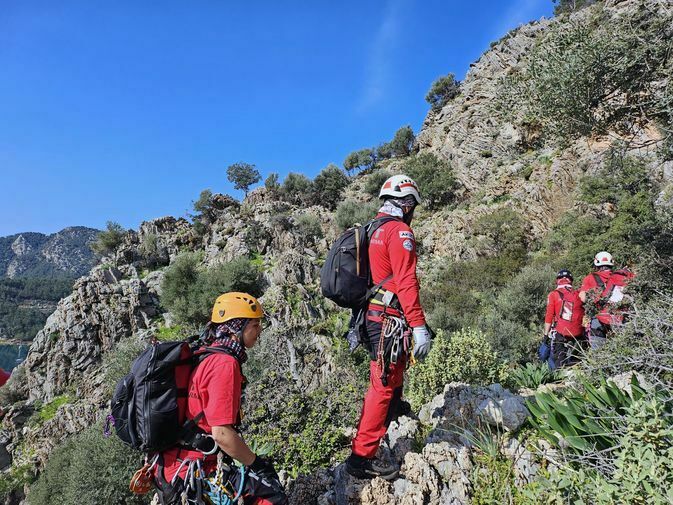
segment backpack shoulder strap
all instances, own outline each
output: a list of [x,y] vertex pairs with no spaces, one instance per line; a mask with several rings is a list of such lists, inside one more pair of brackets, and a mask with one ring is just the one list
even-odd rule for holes
[[604,289],[606,286],[605,282],[602,279],[597,273],[592,273],[592,275],[595,281],[598,286]]
[[555,290],[558,294],[562,302],[564,301],[564,296],[561,290],[557,288]]
[[371,241],[371,238],[377,229],[384,224],[391,221],[399,220],[400,219],[393,216],[381,216],[383,217],[375,218],[365,225],[367,236],[367,242]]

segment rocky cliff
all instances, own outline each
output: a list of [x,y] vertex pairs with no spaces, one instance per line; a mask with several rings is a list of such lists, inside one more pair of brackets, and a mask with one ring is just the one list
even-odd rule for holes
[[[256,352],[273,357],[273,366],[295,386],[305,391],[315,390],[344,373],[335,336],[320,325],[330,318],[338,322],[339,312],[318,294],[319,266],[337,232],[334,213],[320,206],[306,208],[283,201],[261,187],[240,203],[219,194],[214,197],[212,215],[199,229],[186,220],[167,217],[143,223],[137,231],[129,231],[122,246],[76,282],[72,294],[62,299],[32,344],[28,357],[8,385],[13,396],[4,398],[0,457],[5,466],[44,465],[52,448],[70,435],[104,419],[111,385],[106,382],[112,359],[130,344],[142,346],[163,329],[173,327],[172,316],[161,304],[161,285],[166,269],[181,252],[200,252],[204,267],[218,265],[239,257],[253,257],[260,265],[265,287],[262,302],[270,313],[272,325]],[[610,213],[608,206],[592,206],[571,197],[583,176],[601,171],[610,142],[603,138],[583,138],[562,146],[550,143],[531,149],[526,147],[530,133],[523,122],[500,115],[492,107],[503,78],[521,64],[543,33],[560,20],[554,19],[523,26],[496,43],[472,67],[461,87],[461,94],[438,111],[430,112],[416,141],[421,152],[432,152],[451,163],[462,189],[459,204],[435,212],[419,209],[414,228],[422,249],[420,268],[422,277],[440,260],[471,260],[480,253],[471,232],[476,220],[498,208],[512,208],[524,217],[529,237],[543,238],[566,211]],[[494,385],[482,387],[453,383],[414,417],[402,417],[392,426],[383,455],[401,463],[403,476],[392,484],[381,481],[354,482],[338,467],[290,480],[293,503],[345,504],[350,503],[469,503],[473,477],[473,443],[452,433],[453,426],[482,423],[515,431],[528,416],[521,396]],[[52,242],[24,234],[5,241],[7,253],[0,263],[0,270],[14,276],[31,270],[20,258],[39,257],[64,270],[77,268],[64,254],[64,240]],[[643,160],[654,178],[670,188],[673,172],[670,161],[661,161],[651,145],[658,140],[655,130],[644,124],[638,141],[628,146],[629,153]],[[514,439],[508,439],[502,449],[514,462],[517,480],[527,482],[537,474],[539,459]],[[363,190],[369,173],[356,178],[347,190],[349,197],[365,203],[373,198]],[[642,0],[606,3],[607,10],[623,16],[643,5]],[[28,421],[43,405],[56,405],[56,414],[37,424]],[[319,223],[320,235],[307,236],[301,217],[309,215]],[[387,163],[390,171],[401,165],[398,159]],[[665,3],[653,0],[645,2],[659,7]]]

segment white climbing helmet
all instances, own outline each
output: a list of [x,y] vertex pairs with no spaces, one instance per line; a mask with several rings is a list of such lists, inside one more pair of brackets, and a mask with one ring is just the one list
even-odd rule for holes
[[418,205],[421,203],[420,193],[417,184],[409,177],[407,175],[399,174],[400,175],[395,175],[387,179],[382,186],[379,194],[379,198],[383,198],[387,196],[395,198],[400,198],[412,194]]
[[594,266],[598,267],[603,266],[614,266],[613,257],[609,252],[605,251],[601,251],[595,255],[593,262]]

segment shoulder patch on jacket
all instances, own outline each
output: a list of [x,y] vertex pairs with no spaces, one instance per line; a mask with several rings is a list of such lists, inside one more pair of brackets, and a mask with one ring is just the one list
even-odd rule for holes
[[402,239],[408,239],[415,240],[414,237],[413,232],[409,231],[399,231],[399,237]]
[[405,239],[402,245],[404,249],[411,252],[414,248],[414,243],[413,241],[409,239]]

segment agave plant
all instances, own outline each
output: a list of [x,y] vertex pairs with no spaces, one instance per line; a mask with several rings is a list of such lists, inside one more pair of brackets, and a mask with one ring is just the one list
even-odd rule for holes
[[609,451],[615,448],[619,435],[616,429],[616,424],[621,417],[625,415],[627,408],[647,394],[633,374],[631,381],[631,394],[626,393],[613,382],[602,380],[598,388],[585,380],[581,381],[581,390],[566,391],[561,397],[549,392],[536,393],[534,400],[526,403],[532,416],[530,421],[547,440],[560,447],[562,439],[572,451],[581,453],[591,451]]
[[518,367],[509,372],[509,379],[516,388],[522,388],[537,389],[540,385],[560,381],[561,375],[558,370],[551,370],[547,363],[528,363],[524,366]]

